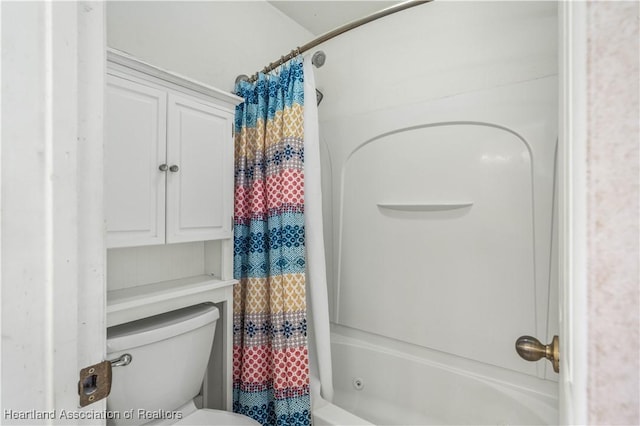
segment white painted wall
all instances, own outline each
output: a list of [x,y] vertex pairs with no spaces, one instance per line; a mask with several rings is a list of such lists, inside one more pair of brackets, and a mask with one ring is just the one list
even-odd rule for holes
[[171,1],[116,1],[107,3],[107,43],[109,47],[121,50],[157,66],[176,72],[224,90],[232,90],[236,76],[240,74],[250,75],[313,38],[312,34],[263,0],[251,1],[211,1],[193,2]]

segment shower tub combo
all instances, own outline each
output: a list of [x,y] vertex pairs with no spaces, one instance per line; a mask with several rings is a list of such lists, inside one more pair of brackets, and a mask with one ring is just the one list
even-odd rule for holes
[[325,181],[325,242],[329,248],[331,340],[334,388],[333,403],[315,399],[314,424],[552,424],[557,422],[557,377],[545,363],[528,363],[517,357],[513,342],[524,333],[550,339],[558,324],[549,308],[557,300],[553,255],[554,190],[557,129],[556,107],[557,79],[553,76],[344,118],[338,117],[322,123],[323,143],[323,173],[332,178]]

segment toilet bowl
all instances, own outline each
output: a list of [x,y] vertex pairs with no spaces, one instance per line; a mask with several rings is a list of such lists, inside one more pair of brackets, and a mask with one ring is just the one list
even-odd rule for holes
[[107,400],[107,409],[109,413],[108,425],[137,425],[141,424],[158,425],[260,425],[256,421],[245,416],[221,410],[198,409],[193,399],[199,395],[208,363],[215,334],[215,326],[219,316],[218,310],[211,302],[193,306],[108,328],[107,333],[107,349],[108,359],[116,359],[127,353],[131,356],[131,363],[113,368],[111,392]]

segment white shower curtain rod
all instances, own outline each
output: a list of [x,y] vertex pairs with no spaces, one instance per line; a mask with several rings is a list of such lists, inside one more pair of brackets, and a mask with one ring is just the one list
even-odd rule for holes
[[[332,38],[358,27],[388,15],[416,6],[433,1],[434,0],[409,0],[389,7],[367,16],[351,22],[332,30],[301,46],[293,50],[288,54],[282,57],[278,60],[264,67],[262,71],[264,73],[271,71],[281,65],[300,54],[305,52]],[[249,78],[249,82],[253,82],[257,79],[258,71]]]

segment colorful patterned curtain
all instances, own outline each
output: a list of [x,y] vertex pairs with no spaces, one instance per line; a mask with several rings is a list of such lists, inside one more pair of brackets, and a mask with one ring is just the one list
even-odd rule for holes
[[250,416],[264,425],[310,425],[310,408],[305,285],[305,266],[303,112],[304,98],[303,61],[300,55],[270,74],[260,74],[256,83],[239,82],[235,92],[246,100],[236,108],[235,137],[235,208],[234,231],[234,277],[240,281],[234,288],[234,332],[233,389],[234,411]]

